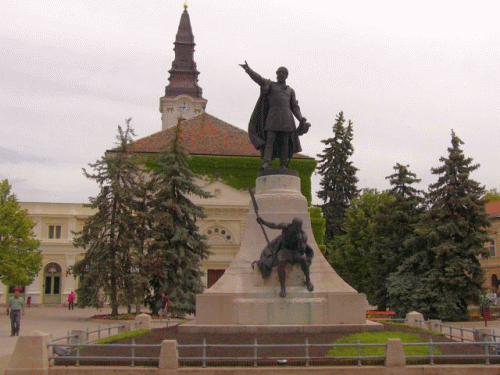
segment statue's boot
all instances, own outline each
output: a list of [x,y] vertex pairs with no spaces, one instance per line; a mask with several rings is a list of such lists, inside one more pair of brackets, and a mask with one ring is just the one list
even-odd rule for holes
[[314,286],[310,280],[311,279],[306,279],[306,286],[308,291],[312,292],[314,290]]
[[309,265],[305,262],[301,262],[301,268],[306,278],[305,283],[308,291],[312,292],[314,290],[314,286],[311,281],[310,278],[309,269]]
[[280,168],[281,170],[285,170],[288,169],[289,159],[286,157],[282,157],[280,160]]

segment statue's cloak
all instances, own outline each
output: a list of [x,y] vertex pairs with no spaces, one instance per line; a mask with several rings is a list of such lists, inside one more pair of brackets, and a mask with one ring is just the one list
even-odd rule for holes
[[[251,143],[261,152],[261,157],[263,157],[267,135],[266,137],[265,124],[269,108],[269,102],[268,97],[272,83],[269,79],[267,84],[261,86],[261,92],[250,119],[248,126],[248,131]],[[287,156],[290,160],[294,154],[302,151],[296,127],[290,135],[289,140],[288,154]],[[280,151],[284,148],[281,145],[282,137],[277,136],[273,150],[272,159],[281,157]]]

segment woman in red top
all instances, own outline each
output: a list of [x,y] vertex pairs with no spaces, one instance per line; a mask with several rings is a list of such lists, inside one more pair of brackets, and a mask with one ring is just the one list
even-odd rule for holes
[[74,291],[71,291],[69,295],[68,296],[68,306],[69,310],[73,310],[74,308],[74,304],[76,297],[76,295]]

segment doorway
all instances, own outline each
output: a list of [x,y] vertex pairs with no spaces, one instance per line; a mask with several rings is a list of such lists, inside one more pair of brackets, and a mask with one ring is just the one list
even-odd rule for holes
[[61,304],[61,267],[56,263],[49,263],[44,270],[43,298],[43,304]]

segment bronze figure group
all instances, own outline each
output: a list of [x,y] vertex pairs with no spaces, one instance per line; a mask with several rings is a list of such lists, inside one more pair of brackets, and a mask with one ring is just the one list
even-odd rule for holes
[[[310,126],[305,117],[302,116],[294,90],[287,85],[288,71],[285,67],[278,68],[276,82],[264,78],[250,68],[246,61],[240,65],[245,71],[261,88],[260,95],[248,125],[248,131],[251,142],[260,151],[263,161],[262,170],[269,170],[271,161],[275,158],[279,158],[280,170],[287,169],[292,155],[301,151],[299,136],[305,134]],[[309,270],[314,253],[311,247],[307,243],[307,236],[302,227],[302,220],[296,216],[291,223],[274,223],[263,220],[259,215],[256,201],[253,192],[249,189],[257,217],[257,221],[261,226],[268,243],[261,253],[260,260],[252,262],[252,268],[256,263],[264,279],[269,277],[273,268],[277,267],[281,290],[280,297],[286,297],[286,263],[299,264],[305,277],[305,285],[308,291],[313,291],[314,287],[311,281]],[[273,240],[269,241],[263,227],[264,225],[272,229],[281,229],[282,233]],[[299,122],[299,127],[295,126],[294,116]]]

